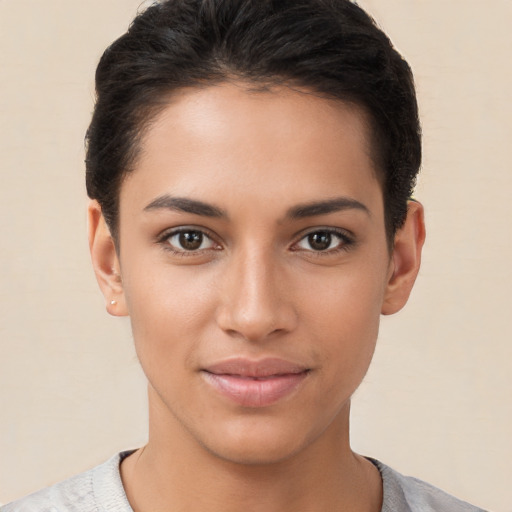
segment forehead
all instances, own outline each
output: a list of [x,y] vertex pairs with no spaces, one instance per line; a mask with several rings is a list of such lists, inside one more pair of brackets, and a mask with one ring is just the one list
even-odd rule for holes
[[322,98],[307,90],[295,90],[288,87],[277,87],[264,91],[255,91],[240,83],[225,83],[200,89],[184,89],[173,95],[165,109],[158,114],[146,131],[141,141],[141,151],[133,172],[128,175],[121,188],[121,204],[125,195],[149,198],[169,193],[210,200],[212,194],[221,199],[235,195],[244,198],[257,197],[261,200],[286,199],[306,202],[314,196],[325,198],[329,196],[346,195],[361,199],[368,193],[381,195],[370,153],[370,138],[369,124],[363,111],[354,105],[336,100]]

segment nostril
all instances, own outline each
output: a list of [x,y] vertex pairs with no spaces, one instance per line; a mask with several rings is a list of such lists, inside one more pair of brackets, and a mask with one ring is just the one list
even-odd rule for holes
[[217,324],[225,333],[231,337],[235,337],[252,342],[257,342],[292,331],[296,325],[296,316],[291,308],[282,303],[279,307],[275,307],[271,310],[267,311],[260,310],[251,314],[246,311],[244,312],[239,309],[223,307],[217,316]]

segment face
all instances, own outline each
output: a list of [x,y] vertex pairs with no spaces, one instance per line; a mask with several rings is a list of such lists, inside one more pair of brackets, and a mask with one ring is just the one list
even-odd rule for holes
[[239,83],[180,92],[146,132],[136,169],[124,180],[120,191],[119,260],[120,285],[114,314],[130,314],[137,353],[150,385],[151,407],[159,411],[151,421],[178,426],[193,443],[224,459],[248,463],[278,461],[294,455],[333,433],[347,428],[349,401],[369,367],[378,332],[379,320],[395,269],[386,242],[382,193],[369,153],[366,119],[356,107],[282,87],[266,92],[251,92]]

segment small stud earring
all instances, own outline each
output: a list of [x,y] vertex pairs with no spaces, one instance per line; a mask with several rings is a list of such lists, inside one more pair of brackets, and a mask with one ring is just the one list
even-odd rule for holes
[[115,300],[111,300],[110,303],[112,305],[117,305],[117,301]]

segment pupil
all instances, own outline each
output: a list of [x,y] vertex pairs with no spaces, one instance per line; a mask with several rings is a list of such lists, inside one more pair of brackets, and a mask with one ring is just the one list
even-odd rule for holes
[[184,232],[180,233],[179,238],[180,245],[185,249],[190,250],[195,250],[199,249],[203,241],[203,237],[202,233],[195,231],[191,231],[189,232]]
[[327,249],[331,245],[332,237],[330,233],[326,232],[319,232],[308,235],[308,240],[310,245],[313,249],[318,251]]

